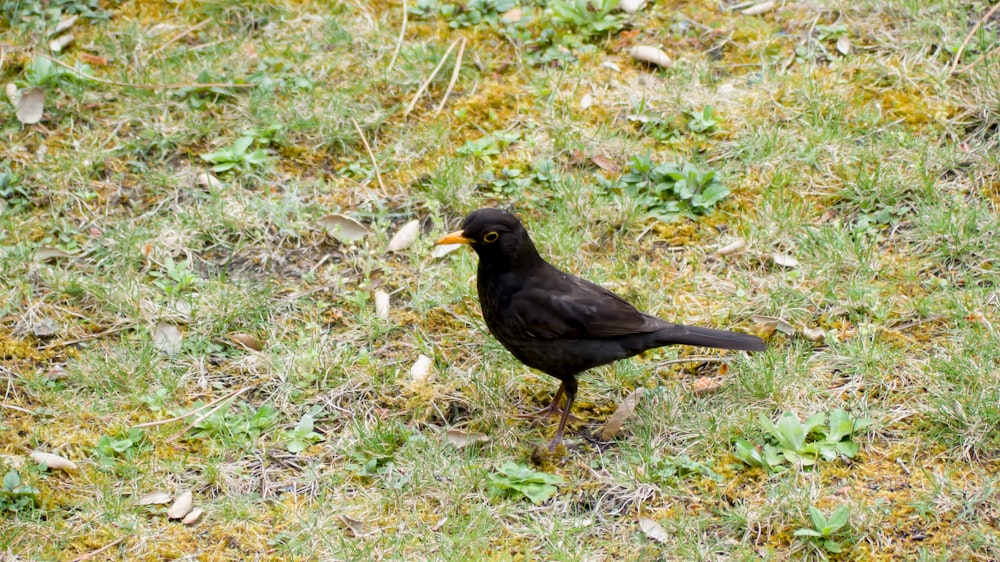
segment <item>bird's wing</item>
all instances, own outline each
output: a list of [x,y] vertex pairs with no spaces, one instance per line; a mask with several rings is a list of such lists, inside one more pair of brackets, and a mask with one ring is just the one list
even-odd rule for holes
[[545,286],[523,289],[510,303],[509,318],[513,317],[522,329],[540,339],[599,339],[655,331],[670,325],[663,320],[644,314],[616,294],[600,286],[580,278],[566,274],[558,286],[559,291]]

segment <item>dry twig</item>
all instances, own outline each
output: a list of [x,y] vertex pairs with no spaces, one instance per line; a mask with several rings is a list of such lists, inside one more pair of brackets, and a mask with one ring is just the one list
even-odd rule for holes
[[200,29],[212,21],[212,18],[208,18],[189,28],[165,42],[159,47],[147,56],[147,59],[154,56],[175,42]]
[[244,387],[227,395],[217,399],[200,407],[173,418],[140,424],[132,427],[137,428],[153,427],[170,423],[184,419],[214,405],[239,395],[252,388],[252,387]]
[[463,38],[459,38],[452,42],[439,62],[425,81],[421,85],[403,114],[404,118],[412,111],[420,97],[440,70],[454,48]]
[[140,89],[172,89],[195,88],[253,88],[257,86],[256,84],[242,83],[243,84],[231,83],[186,83],[164,84],[136,84],[107,80],[83,73],[74,67],[52,57],[42,53],[31,52],[32,55],[43,57],[75,73],[82,78],[109,85]]
[[383,183],[377,161],[373,152],[363,132],[354,118],[352,116],[351,120],[364,145],[372,163],[376,176],[377,181],[383,194],[386,192],[384,183]]
[[169,442],[179,437],[195,426],[215,413],[222,408],[229,405],[227,401],[255,387],[251,386],[248,386],[232,393],[226,397],[216,401],[219,404],[206,413],[200,416],[195,420],[183,428],[166,439],[165,442]]
[[81,555],[74,559],[70,562],[82,562],[88,560],[109,549],[117,545],[123,541],[127,537],[122,537],[116,540],[97,550]]
[[408,20],[408,9],[406,0],[402,0],[402,7],[403,19],[398,39],[389,64],[386,70],[387,73],[391,71],[397,58],[399,52],[404,38]]
[[967,35],[956,53],[948,73],[952,74],[955,70],[966,48],[972,37],[989,18],[1000,9],[1000,2],[998,2],[976,23]]
[[456,58],[456,61],[450,81],[446,90],[435,112],[435,115],[439,114],[442,109],[458,78],[462,62],[464,50],[466,44],[466,40],[463,36]]

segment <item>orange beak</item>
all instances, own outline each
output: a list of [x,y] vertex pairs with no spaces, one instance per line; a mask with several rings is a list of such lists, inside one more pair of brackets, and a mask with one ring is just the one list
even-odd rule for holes
[[450,233],[436,241],[436,245],[453,244],[470,244],[474,242],[473,239],[465,237],[462,230],[458,230]]

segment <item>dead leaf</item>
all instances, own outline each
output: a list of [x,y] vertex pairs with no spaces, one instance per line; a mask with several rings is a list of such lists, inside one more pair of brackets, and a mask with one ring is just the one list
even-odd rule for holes
[[338,214],[330,214],[318,219],[317,224],[326,231],[329,236],[345,244],[359,241],[369,234],[369,230],[361,223],[349,217]]
[[666,544],[669,540],[669,537],[665,529],[658,523],[652,519],[643,517],[639,519],[639,526],[642,532],[648,537],[658,542]]
[[639,61],[648,63],[663,67],[668,67],[671,63],[670,57],[663,51],[657,47],[651,46],[639,46],[631,48],[628,52],[633,58]]
[[432,532],[436,532],[441,529],[448,520],[448,517],[443,517],[437,521],[430,529]]
[[167,512],[167,517],[170,519],[181,519],[191,511],[193,506],[193,495],[191,491],[186,491],[177,498],[170,507]]
[[207,172],[202,172],[197,175],[196,180],[198,186],[207,190],[213,190],[219,188],[221,185],[221,181],[219,180],[212,174]]
[[12,83],[8,83],[5,87],[5,92],[6,96],[11,104],[16,106],[18,101],[20,98],[20,93],[18,88],[16,84]]
[[826,318],[836,318],[841,316],[845,316],[849,314],[849,310],[845,307],[841,306],[835,306],[826,312]]
[[379,318],[385,319],[389,319],[390,303],[390,298],[388,294],[378,289],[374,294],[374,298],[376,314]]
[[63,50],[67,46],[74,41],[75,37],[72,33],[67,33],[50,40],[49,45],[50,50],[57,53]]
[[441,245],[435,245],[431,252],[431,258],[440,258],[464,246],[464,244],[445,244]]
[[795,268],[799,266],[799,262],[794,258],[785,254],[775,252],[771,254],[771,260],[777,265],[788,268]]
[[458,449],[474,444],[487,443],[491,441],[490,437],[481,433],[468,433],[458,430],[453,429],[447,431],[446,435],[448,441]]
[[766,1],[754,5],[742,10],[741,14],[750,16],[757,15],[761,15],[770,11],[775,7],[776,3],[773,1]]
[[157,325],[153,334],[153,343],[155,348],[161,352],[170,355],[175,355],[181,351],[183,340],[183,336],[180,330],[175,326],[166,322],[161,321]]
[[843,36],[839,37],[836,43],[836,48],[838,52],[842,55],[847,55],[850,51],[851,45],[850,38],[844,34]]
[[746,249],[747,245],[746,241],[742,239],[737,239],[724,246],[719,248],[717,251],[718,254],[725,256],[740,252]]
[[33,335],[40,338],[44,338],[52,336],[58,333],[60,329],[59,324],[53,319],[47,316],[43,316],[32,322],[30,328]]
[[590,158],[592,162],[601,169],[613,174],[619,174],[622,168],[616,163],[607,157],[600,155],[595,155]]
[[35,255],[35,261],[42,262],[63,258],[74,257],[74,254],[66,252],[58,248],[52,247],[40,247]]
[[507,23],[516,23],[522,19],[522,11],[520,7],[515,7],[502,14],[500,18],[502,22]]
[[70,16],[63,17],[58,23],[50,35],[57,35],[67,30],[72,27],[79,17],[78,13]]
[[618,7],[624,12],[631,14],[637,12],[642,5],[644,4],[645,0],[621,0]]
[[188,513],[188,514],[184,516],[182,520],[182,524],[190,526],[197,522],[204,513],[201,508],[195,508]]
[[418,220],[413,220],[408,222],[400,228],[398,232],[393,236],[388,245],[388,252],[397,252],[408,248],[418,237],[420,230],[420,225]]
[[344,515],[340,515],[339,519],[342,524],[355,538],[364,534],[364,523],[361,521]]
[[135,505],[139,506],[150,505],[160,505],[169,503],[171,500],[171,495],[166,492],[160,491],[156,491],[145,494],[135,501]]
[[78,465],[72,461],[56,454],[38,451],[34,451],[30,456],[32,460],[40,464],[44,464],[50,470],[71,471],[78,471]]
[[233,333],[228,336],[230,340],[242,348],[253,351],[262,351],[263,345],[261,341],[253,335],[244,333]]
[[645,389],[642,387],[638,387],[627,396],[619,405],[614,413],[600,432],[600,440],[608,441],[614,438],[620,431],[624,423],[633,413]]
[[817,328],[803,327],[801,330],[803,337],[810,341],[817,342],[821,342],[825,340],[826,334],[825,330],[821,328]]
[[92,65],[99,66],[107,66],[109,62],[107,58],[102,56],[93,55],[88,53],[81,52],[78,56],[84,62]]
[[34,87],[29,89],[20,91],[20,96],[15,105],[17,119],[24,124],[37,124],[42,118],[44,110],[44,91],[38,87]]
[[409,373],[412,380],[416,382],[422,382],[427,380],[432,375],[431,370],[433,366],[433,360],[428,356],[421,354],[411,367]]
[[766,335],[770,335],[776,330],[789,335],[795,335],[795,328],[785,320],[780,318],[761,315],[755,315],[751,318],[758,326],[759,330]]
[[696,395],[704,395],[713,393],[721,389],[724,385],[723,381],[716,380],[709,377],[701,377],[692,382],[692,392]]

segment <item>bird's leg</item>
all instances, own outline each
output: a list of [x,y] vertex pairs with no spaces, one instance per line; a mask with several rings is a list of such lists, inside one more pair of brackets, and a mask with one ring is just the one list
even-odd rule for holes
[[562,414],[558,427],[554,436],[548,447],[550,453],[554,452],[563,439],[565,428],[570,417],[570,412],[575,396],[577,389],[577,385],[575,379],[571,379],[568,385],[565,381],[559,390],[566,392],[566,407]]
[[[559,404],[565,391],[565,383],[561,383],[560,387],[555,394],[549,406],[546,407],[532,413],[519,415],[518,417],[524,419],[532,419],[536,423],[547,417],[559,417],[563,415],[563,411]],[[570,421],[576,422],[580,420],[574,416],[570,415]]]

